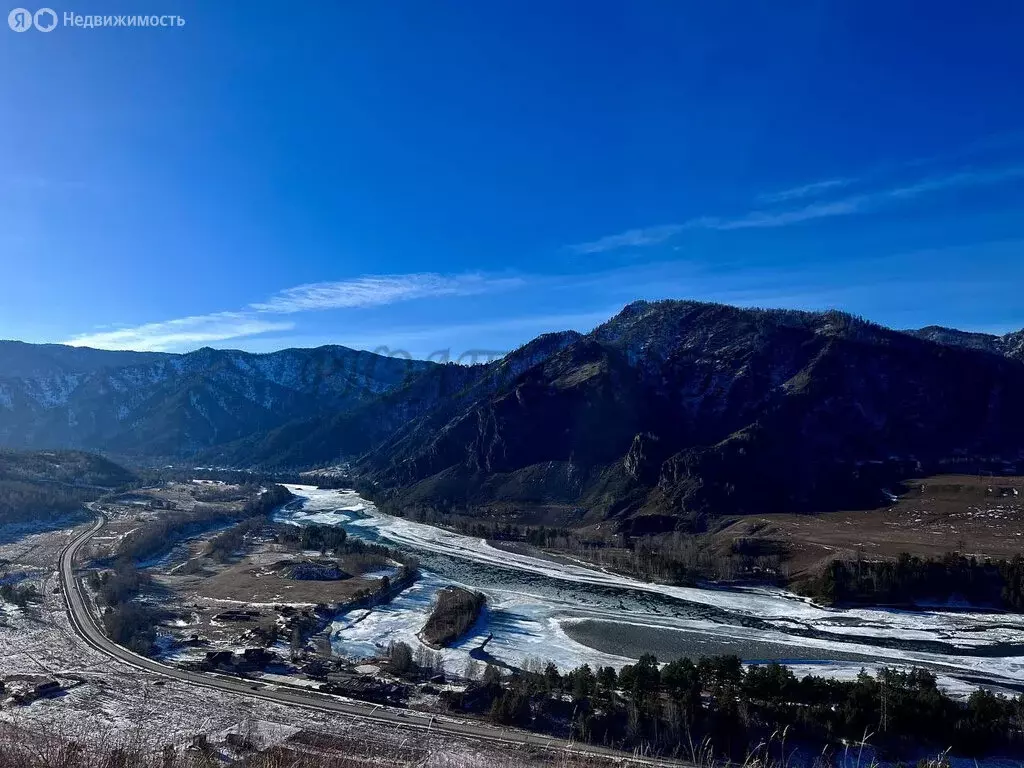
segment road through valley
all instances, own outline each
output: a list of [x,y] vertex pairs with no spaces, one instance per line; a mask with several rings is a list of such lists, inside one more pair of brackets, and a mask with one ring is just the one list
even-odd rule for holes
[[[136,654],[112,642],[97,625],[75,570],[75,558],[85,545],[107,523],[103,513],[94,508],[96,519],[93,524],[70,541],[60,554],[59,569],[62,587],[66,597],[70,621],[76,633],[90,646],[119,661],[150,673],[184,682],[194,686],[217,689],[238,696],[321,710],[406,729],[447,733],[454,735],[513,745],[529,745],[567,750],[581,754],[598,755],[651,765],[650,758],[639,759],[618,751],[589,745],[572,744],[540,735],[468,721],[461,721],[413,711],[384,708],[376,705],[352,701],[287,686],[267,686],[252,680],[190,671]],[[664,761],[653,764],[686,765],[677,761]]]

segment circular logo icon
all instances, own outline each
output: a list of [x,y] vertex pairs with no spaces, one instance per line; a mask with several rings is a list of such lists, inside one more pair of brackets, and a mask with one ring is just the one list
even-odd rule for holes
[[33,16],[32,12],[24,8],[15,8],[9,12],[8,19],[9,26],[13,31],[20,32],[28,31],[33,25]]
[[49,8],[41,8],[34,13],[34,23],[36,28],[42,32],[51,32],[57,25],[57,19],[55,11]]

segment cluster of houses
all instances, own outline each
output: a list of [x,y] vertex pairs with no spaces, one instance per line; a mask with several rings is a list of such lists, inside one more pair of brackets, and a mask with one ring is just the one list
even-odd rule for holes
[[269,665],[283,661],[277,654],[264,648],[247,648],[239,654],[229,650],[210,651],[206,653],[205,659],[199,662],[200,667],[207,671],[217,670],[233,673],[245,673],[261,670]]
[[409,689],[406,685],[339,671],[326,674],[325,681],[318,688],[322,692],[380,704],[399,705],[403,704],[409,696]]

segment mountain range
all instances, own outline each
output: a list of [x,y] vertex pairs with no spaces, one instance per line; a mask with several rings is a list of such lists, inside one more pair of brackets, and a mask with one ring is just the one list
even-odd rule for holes
[[335,346],[312,349],[290,349],[262,355],[205,348],[186,354],[115,352],[61,346],[0,342],[0,446],[27,449],[68,447],[135,457],[191,457],[204,449],[312,416],[351,409],[430,369],[430,363],[387,357]]
[[887,486],[921,472],[982,466],[999,471],[1024,471],[1024,331],[999,337],[936,327],[898,332],[843,313],[745,309],[690,301],[636,302],[588,334],[568,332],[543,335],[491,364],[464,366],[390,358],[335,346],[261,354],[205,349],[182,355],[104,351],[0,342],[0,445],[20,448],[71,447],[128,457],[295,469],[346,461],[366,492],[395,507],[508,514],[575,525],[614,519],[621,528],[637,531],[703,527],[713,516],[774,511],[809,511],[880,504]]

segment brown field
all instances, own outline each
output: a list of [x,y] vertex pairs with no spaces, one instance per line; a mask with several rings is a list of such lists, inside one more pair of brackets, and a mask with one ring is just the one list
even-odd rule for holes
[[273,551],[272,545],[261,545],[247,551],[243,560],[224,566],[220,566],[214,575],[179,584],[178,589],[185,590],[192,588],[199,597],[218,600],[258,603],[281,603],[314,605],[318,603],[333,604],[346,602],[361,590],[374,590],[379,584],[379,579],[357,577],[327,581],[299,580],[282,576],[282,562],[299,562],[304,558],[292,557]]
[[[284,565],[312,559],[261,537],[248,537],[242,549],[227,562],[221,562],[204,554],[206,545],[215,532],[188,541],[187,548],[179,547],[170,560],[149,569],[164,606],[187,620],[187,625],[166,629],[180,639],[197,634],[215,647],[236,646],[240,648],[254,644],[251,631],[257,627],[267,629],[282,622],[280,607],[311,608],[319,604],[334,605],[348,603],[361,591],[373,591],[380,587],[380,578],[355,576],[346,579],[317,581],[288,578],[283,573]],[[226,610],[254,610],[260,615],[249,622],[219,622],[216,616]]]
[[787,552],[787,565],[791,576],[798,577],[832,559],[854,557],[859,553],[866,558],[893,558],[904,552],[925,557],[935,557],[950,552],[1000,559],[1024,553],[1024,477],[985,477],[961,475],[944,475],[908,480],[895,502],[888,507],[874,510],[832,512],[815,515],[770,515],[741,518],[715,535],[722,542],[746,537],[783,543]]

